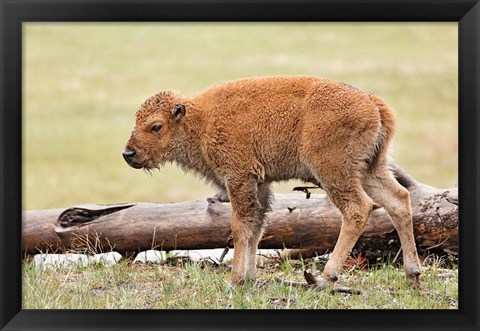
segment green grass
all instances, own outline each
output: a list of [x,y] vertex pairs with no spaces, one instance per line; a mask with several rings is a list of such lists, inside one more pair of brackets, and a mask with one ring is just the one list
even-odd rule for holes
[[[85,203],[116,203],[138,201],[170,202],[206,198],[215,192],[192,174],[184,174],[174,166],[168,166],[151,176],[127,166],[120,155],[134,123],[134,113],[145,99],[160,90],[172,89],[191,96],[216,83],[245,77],[271,75],[314,75],[348,83],[382,97],[397,111],[398,123],[392,154],[396,161],[419,181],[437,187],[451,187],[457,184],[458,170],[457,24],[453,23],[416,24],[268,23],[152,23],[146,24],[24,23],[23,54],[23,206],[25,210],[67,207]],[[23,308],[379,308],[457,308],[457,278],[444,283],[436,277],[436,268],[429,266],[424,275],[424,288],[415,291],[407,287],[400,270],[388,265],[371,272],[353,271],[346,281],[365,290],[361,295],[336,294],[293,288],[267,281],[271,278],[302,278],[297,269],[288,263],[279,268],[261,269],[259,280],[268,282],[262,287],[244,286],[230,297],[226,292],[229,274],[226,270],[190,264],[183,267],[153,266],[134,266],[124,261],[114,268],[92,267],[70,271],[35,271],[31,264],[24,262]],[[275,192],[287,192],[298,184],[287,182],[275,186]]]
[[[159,309],[277,309],[281,308],[296,309],[458,309],[458,274],[456,269],[447,270],[450,277],[446,279],[439,278],[439,274],[445,272],[435,264],[426,267],[422,276],[423,283],[419,289],[413,289],[407,283],[402,270],[389,264],[369,270],[354,269],[344,274],[344,285],[361,290],[362,294],[331,293],[327,290],[309,289],[293,286],[286,282],[277,282],[278,279],[286,281],[290,280],[303,281],[303,266],[297,261],[287,261],[278,266],[267,265],[259,269],[257,284],[247,284],[236,288],[229,293],[229,270],[225,268],[203,263],[187,262],[180,266],[170,263],[159,265],[138,265],[124,260],[114,267],[92,266],[77,269],[35,270],[33,263],[24,262],[23,299],[25,309]],[[310,261],[306,261],[309,269],[318,280],[321,267]]]
[[[380,96],[393,106],[398,115],[398,127],[392,154],[397,162],[420,181],[438,187],[456,186],[458,173],[457,118],[457,25],[453,23],[419,24],[359,24],[227,23],[92,24],[26,23],[24,27],[24,99],[23,119],[24,209],[58,208],[84,203],[117,203],[127,201],[177,201],[207,197],[214,191],[191,173],[186,175],[175,167],[168,167],[152,176],[128,167],[120,155],[133,127],[135,111],[147,97],[163,89],[172,89],[191,96],[218,82],[251,76],[289,74],[319,76],[345,82]],[[289,191],[296,183],[285,183],[276,186],[275,192]]]

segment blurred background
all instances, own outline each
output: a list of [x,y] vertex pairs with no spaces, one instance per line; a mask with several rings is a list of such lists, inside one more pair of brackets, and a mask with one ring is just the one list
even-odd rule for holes
[[[380,96],[396,110],[398,121],[392,152],[394,160],[419,181],[437,187],[452,187],[457,184],[458,170],[457,23],[348,24],[338,23],[182,23],[122,24],[25,23],[23,29],[23,209],[61,208],[83,203],[168,202],[205,198],[214,195],[214,189],[192,174],[185,174],[175,166],[166,166],[161,172],[155,171],[153,175],[128,167],[121,155],[134,123],[134,113],[145,99],[161,90],[170,89],[189,95],[193,95],[216,83],[252,76],[280,75],[312,75],[344,82]],[[275,184],[275,192],[289,192],[298,182]]]

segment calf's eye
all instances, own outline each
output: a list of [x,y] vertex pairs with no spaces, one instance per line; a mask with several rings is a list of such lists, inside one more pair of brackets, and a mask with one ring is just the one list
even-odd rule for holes
[[161,125],[154,125],[153,127],[152,125],[151,132],[159,132],[161,129]]

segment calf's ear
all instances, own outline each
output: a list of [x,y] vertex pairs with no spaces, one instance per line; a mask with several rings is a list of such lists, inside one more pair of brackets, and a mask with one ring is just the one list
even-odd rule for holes
[[172,117],[176,120],[178,120],[182,118],[186,114],[186,110],[185,105],[181,104],[176,104],[172,111]]

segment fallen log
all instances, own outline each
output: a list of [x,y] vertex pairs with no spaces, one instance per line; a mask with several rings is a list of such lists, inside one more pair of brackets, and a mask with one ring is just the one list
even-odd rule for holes
[[[134,203],[115,205],[83,205],[64,209],[34,210],[24,212],[22,232],[22,251],[24,256],[38,253],[87,249],[96,252],[114,250],[125,255],[153,248],[165,250],[213,249],[231,246],[229,239],[231,232],[230,227],[231,205],[214,199],[174,203]],[[268,214],[268,227],[259,247],[273,249],[290,248],[303,249],[289,252],[305,252],[304,247],[318,255],[333,250],[341,227],[341,214],[330,202],[325,195],[312,195],[307,191],[308,200],[304,194],[276,194],[272,209]],[[394,171],[398,181],[410,191],[417,247],[420,255],[435,254],[458,256],[458,192],[456,188],[438,189],[417,182],[395,164]],[[377,208],[372,212],[364,232],[355,247],[353,253],[360,252],[369,259],[398,254],[400,249],[399,239],[387,213],[383,208]]]

